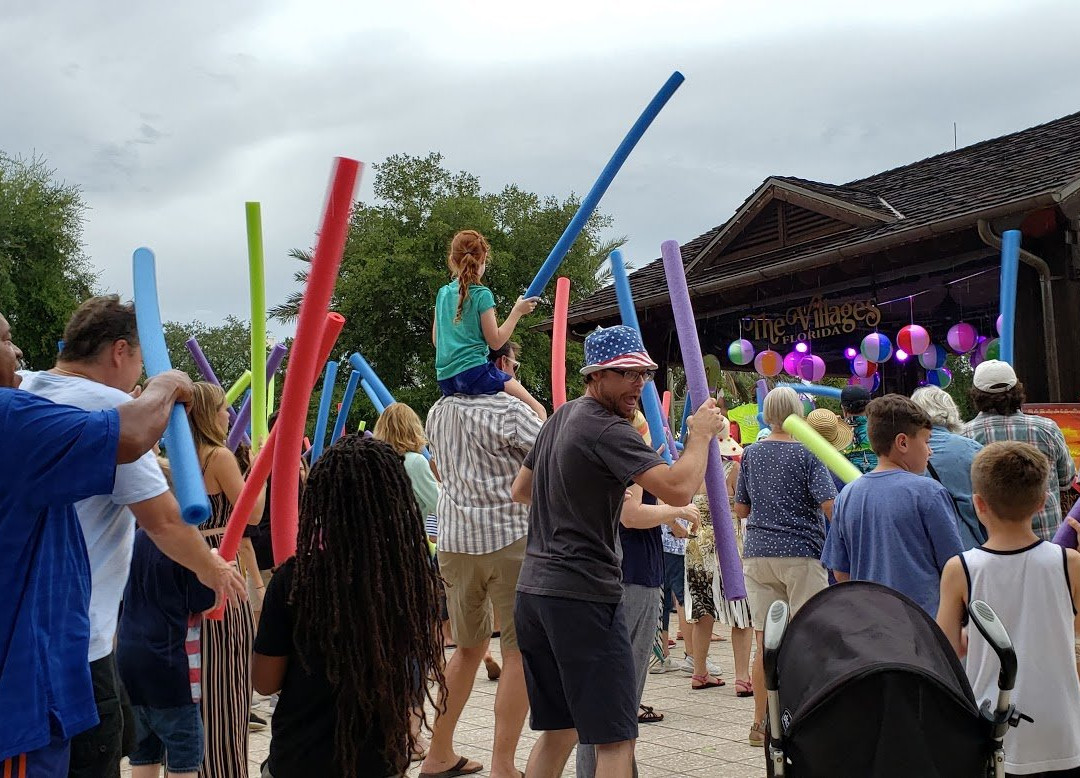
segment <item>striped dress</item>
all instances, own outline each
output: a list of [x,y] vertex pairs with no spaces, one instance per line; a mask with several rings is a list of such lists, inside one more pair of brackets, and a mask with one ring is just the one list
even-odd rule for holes
[[[255,634],[255,625],[250,602],[230,603],[221,621],[205,619],[202,630],[202,707],[206,749],[203,764],[199,772],[199,778],[248,778],[248,733],[252,691],[250,660]],[[233,508],[223,492],[209,496],[212,510],[210,518],[199,527],[207,535],[206,539],[213,549],[218,547]]]

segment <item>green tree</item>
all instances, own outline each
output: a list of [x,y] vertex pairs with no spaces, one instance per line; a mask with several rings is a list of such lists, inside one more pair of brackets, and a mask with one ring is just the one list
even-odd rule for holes
[[10,321],[28,368],[43,369],[52,366],[57,352],[57,344],[70,315],[80,302],[92,294],[96,277],[82,251],[82,229],[84,205],[78,188],[58,181],[43,159],[37,157],[27,160],[10,157],[0,152],[0,310]]
[[[422,157],[395,155],[375,167],[375,202],[355,204],[332,307],[347,319],[336,353],[343,358],[357,350],[365,356],[396,398],[423,412],[438,398],[431,333],[436,291],[450,280],[445,258],[451,238],[459,229],[474,228],[485,234],[493,250],[483,282],[493,290],[501,320],[529,283],[579,206],[578,198],[542,197],[512,185],[495,194],[483,192],[476,176],[446,170],[438,153]],[[600,234],[611,220],[595,213],[558,270],[571,279],[571,300],[586,298],[604,282],[602,271],[608,255],[621,241],[604,243]],[[524,347],[520,379],[537,398],[550,406],[550,336],[529,329],[550,316],[555,284],[551,285],[536,312],[519,323],[513,339]],[[577,370],[583,359],[580,344],[570,342],[567,349],[569,395],[583,391]],[[296,292],[269,313],[283,322],[297,317],[302,293]],[[371,418],[370,406],[360,392],[358,418]],[[290,256],[309,264],[311,253],[294,249]],[[296,271],[297,282],[306,283],[307,265]],[[342,393],[348,370],[341,369],[338,392]]]
[[186,346],[186,341],[192,337],[196,339],[219,380],[225,388],[231,386],[250,365],[250,323],[231,315],[220,325],[211,326],[198,321],[187,323],[168,321],[163,324],[166,345],[174,368],[185,371],[194,380],[204,380]]

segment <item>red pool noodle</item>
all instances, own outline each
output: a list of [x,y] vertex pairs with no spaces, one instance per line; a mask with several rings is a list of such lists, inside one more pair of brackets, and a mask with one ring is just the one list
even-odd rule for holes
[[[259,492],[266,483],[271,471],[277,439],[276,424],[261,449],[252,462],[243,487],[233,508],[230,519],[218,550],[219,555],[228,562],[235,561],[247,522],[246,517],[250,515]],[[324,363],[328,358],[346,321],[339,313],[327,313],[324,325],[319,349],[320,359],[316,361],[316,365]],[[224,608],[220,607],[206,614],[209,619],[221,620]],[[309,376],[309,387],[313,388],[318,376],[316,372]]]
[[553,408],[556,410],[566,402],[566,364],[565,359],[567,320],[570,288],[570,278],[560,276],[557,280],[554,306],[551,355],[552,393]]
[[[279,430],[273,465],[280,472],[291,470],[300,454],[311,391],[311,382],[305,379],[314,374],[319,364],[317,349],[312,347],[318,342],[323,320],[331,299],[345,245],[354,194],[359,174],[359,162],[341,157],[336,159],[334,172],[299,314],[295,338],[290,353],[290,368],[285,378],[275,430]],[[271,496],[271,534],[276,564],[280,564],[295,553],[298,516],[298,479],[286,477],[281,479]]]
[[672,395],[670,391],[664,391],[661,404],[663,413],[666,421],[669,418]]

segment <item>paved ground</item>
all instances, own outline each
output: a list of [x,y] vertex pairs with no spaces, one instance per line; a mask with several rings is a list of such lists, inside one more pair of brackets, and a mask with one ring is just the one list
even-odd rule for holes
[[[749,746],[746,740],[752,718],[752,699],[735,697],[732,653],[729,642],[712,643],[711,658],[722,667],[728,685],[722,688],[691,692],[689,676],[679,672],[649,676],[644,696],[644,703],[665,714],[665,720],[659,724],[642,725],[636,753],[641,778],[658,778],[662,776],[710,776],[714,778],[760,778],[765,775],[763,750]],[[493,730],[493,703],[497,682],[488,681],[481,664],[480,674],[457,731],[457,742],[460,753],[485,763],[489,761]],[[249,755],[252,778],[259,777],[258,766],[268,753],[270,728],[251,734]],[[524,769],[535,736],[526,726],[519,749],[518,766]],[[574,759],[572,755],[565,776],[574,776]],[[256,709],[266,715],[266,702],[259,702]],[[418,766],[409,771],[410,778],[418,774]],[[493,641],[493,652],[498,656],[497,641]],[[681,642],[674,651],[681,657]],[[726,634],[726,628],[718,627],[718,633]]]

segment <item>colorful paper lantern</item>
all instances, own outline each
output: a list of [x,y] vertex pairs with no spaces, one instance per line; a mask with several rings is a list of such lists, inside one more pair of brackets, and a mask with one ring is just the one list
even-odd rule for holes
[[860,354],[853,359],[852,364],[852,373],[858,377],[866,377],[873,376],[877,371],[877,364],[868,360],[866,357]]
[[792,351],[785,355],[783,362],[784,370],[787,374],[794,377],[798,377],[798,367],[799,363],[804,357],[804,355],[796,351]]
[[1000,336],[1002,333],[1003,316],[999,314],[996,320],[995,325],[996,332]]
[[736,365],[745,366],[754,360],[755,352],[752,344],[749,340],[743,339],[739,339],[730,343],[728,349],[728,355],[731,362]]
[[926,375],[926,382],[930,385],[939,387],[943,389],[948,387],[952,381],[952,373],[946,368],[940,368],[938,369],[928,369]]
[[784,360],[778,352],[767,349],[758,353],[754,360],[755,370],[760,374],[766,377],[773,377],[779,374],[782,370],[784,366]]
[[820,357],[816,355],[804,356],[798,364],[798,373],[799,377],[805,380],[813,382],[818,382],[824,377],[826,370],[826,366],[824,360]]
[[871,333],[864,338],[861,344],[860,349],[862,354],[868,361],[876,363],[882,363],[888,360],[892,354],[893,349],[892,344],[886,335],[879,333]]
[[871,393],[877,390],[880,385],[880,376],[876,373],[866,377],[862,377],[854,375],[850,377],[848,381],[849,385],[856,385],[861,386]]
[[916,324],[912,324],[904,327],[900,330],[897,336],[897,347],[911,355],[920,355],[931,345],[930,340],[930,336],[927,330],[921,326]]
[[985,341],[980,348],[982,353],[983,360],[1000,360],[1000,340],[996,338],[994,339]]
[[947,335],[947,342],[949,346],[954,352],[962,354],[969,352],[978,345],[978,333],[974,326],[964,322],[961,322],[949,328]]
[[942,368],[946,365],[947,353],[943,347],[932,344],[919,356],[919,361],[922,367],[927,370],[937,370]]

